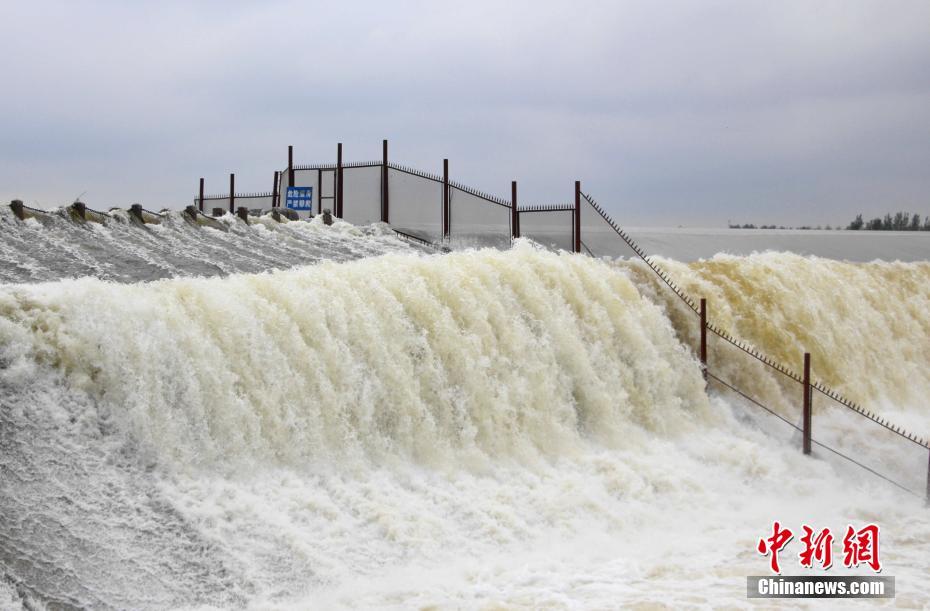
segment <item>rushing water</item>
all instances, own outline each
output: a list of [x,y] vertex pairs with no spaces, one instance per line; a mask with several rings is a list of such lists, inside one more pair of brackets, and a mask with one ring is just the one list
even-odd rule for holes
[[[435,255],[399,240],[387,228],[301,223],[203,230],[174,217],[161,227],[75,225],[64,217],[42,224],[3,217],[4,281],[0,293],[0,606],[121,608],[248,607],[261,608],[587,608],[745,605],[745,575],[764,574],[768,563],[754,548],[774,520],[835,529],[876,520],[882,527],[883,574],[897,577],[897,605],[919,607],[929,599],[930,518],[922,502],[819,451],[803,458],[795,431],[703,379],[694,351],[698,327],[692,314],[640,263],[547,252],[523,240],[507,251],[485,249]],[[875,262],[864,264],[771,252],[691,262],[660,261],[691,296],[709,298],[712,320],[795,368],[804,350],[813,353],[815,376],[923,436],[929,434],[930,263]],[[923,486],[927,455],[820,397],[815,400],[815,435],[864,460],[868,457],[915,491]],[[711,340],[710,368],[796,422],[801,391],[722,342]],[[788,574],[802,571],[787,557]]]

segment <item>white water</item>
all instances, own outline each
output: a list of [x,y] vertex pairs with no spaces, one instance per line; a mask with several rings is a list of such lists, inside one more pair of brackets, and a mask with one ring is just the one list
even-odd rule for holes
[[[121,285],[90,279],[0,287],[2,471],[0,543],[5,578],[19,596],[98,607],[296,607],[587,608],[745,605],[745,575],[764,574],[768,562],[753,550],[773,520],[835,529],[876,519],[882,527],[885,574],[897,576],[898,606],[921,607],[930,596],[926,570],[930,521],[921,502],[836,463],[801,457],[796,437],[729,396],[705,393],[687,322],[636,265],[613,266],[584,257],[542,252],[523,242],[507,253],[487,250],[428,257],[403,254],[261,274]],[[745,272],[784,310],[792,295],[774,286],[793,275],[820,272],[823,262],[785,256],[785,274],[753,273],[767,261],[750,257],[718,277],[697,266],[674,270],[712,297]],[[914,366],[914,387],[852,382],[846,390],[909,415],[908,425],[930,431],[930,415],[919,407],[928,374]],[[834,277],[807,299],[825,318],[795,330],[805,341],[815,337],[825,352],[847,351],[848,335],[863,322],[853,315],[824,324],[840,283]],[[875,270],[868,283],[926,298],[927,267],[914,264],[899,278]],[[927,328],[926,307],[870,309],[878,327]],[[908,363],[927,354],[927,334],[882,344],[882,358]],[[765,346],[765,316],[720,311],[748,339]],[[745,374],[749,388],[786,411],[794,400],[781,385]],[[838,410],[824,407],[817,429],[865,435]],[[857,380],[871,361],[865,356],[835,363],[828,377]],[[876,436],[890,467],[910,465],[909,451],[891,438]],[[728,373],[752,372],[751,366],[729,366]],[[830,273],[860,269],[838,262]],[[788,572],[801,572],[787,556]]]
[[210,226],[200,227],[189,220],[185,213],[168,212],[161,224],[139,225],[123,210],[112,210],[105,224],[75,222],[67,209],[58,209],[36,218],[19,221],[5,205],[0,210],[0,282],[13,283],[43,282],[65,278],[92,277],[121,282],[138,282],[180,276],[210,276],[257,272],[315,263],[324,260],[345,261],[392,252],[423,252],[422,246],[400,240],[388,226],[380,223],[360,228],[338,220],[330,227],[319,216],[308,222],[277,222],[267,217],[252,218],[248,226],[230,213],[213,220]]

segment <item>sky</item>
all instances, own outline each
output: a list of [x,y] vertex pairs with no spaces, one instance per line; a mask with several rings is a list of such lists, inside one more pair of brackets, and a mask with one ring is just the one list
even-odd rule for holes
[[295,146],[295,163],[335,162],[336,142],[343,142],[345,160],[380,159],[382,138],[390,141],[391,160],[438,173],[446,157],[454,180],[509,198],[510,180],[518,180],[522,204],[570,202],[575,179],[624,225],[717,226],[730,221],[792,225],[846,223],[859,212],[869,217],[900,209],[930,215],[930,1],[681,2],[176,2],[0,1],[0,198],[46,207],[68,204],[77,197],[95,209],[141,203],[149,209],[181,208],[191,202],[202,176],[208,192],[226,192],[231,171],[240,191],[270,190],[274,170],[287,166],[287,145]]

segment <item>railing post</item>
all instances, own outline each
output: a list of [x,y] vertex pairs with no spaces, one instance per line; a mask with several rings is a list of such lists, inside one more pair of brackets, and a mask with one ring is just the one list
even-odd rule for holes
[[272,196],[272,200],[271,207],[273,208],[277,207],[279,198],[279,179],[280,175],[279,171],[275,171],[274,174]]
[[517,186],[517,182],[512,180],[511,207],[511,215],[512,239],[516,239],[520,237],[519,214],[518,209]]
[[335,215],[338,219],[343,217],[343,182],[342,159],[342,143],[337,143],[337,160],[336,191]]
[[700,302],[700,359],[703,369],[703,374],[705,381],[707,378],[707,320],[706,299],[701,297]]
[[201,177],[199,181],[199,189],[198,206],[198,210],[203,214],[204,196],[204,178]]
[[231,214],[235,212],[235,177],[234,173],[230,173],[230,180],[229,207],[229,211]]
[[389,192],[388,169],[388,140],[384,138],[383,143],[382,185],[381,221],[385,223],[389,223]]
[[442,204],[443,238],[448,238],[450,233],[450,209],[449,194],[449,164],[448,159],[443,159],[443,183]]
[[575,181],[575,208],[573,216],[574,252],[579,254],[581,251],[581,220],[580,216],[581,212],[581,185],[580,181]]
[[288,149],[288,187],[294,186],[295,178],[294,174],[293,159],[293,146],[289,144]]
[[811,452],[811,428],[812,424],[811,407],[811,398],[812,400],[810,377],[811,362],[810,353],[804,352],[803,389],[804,394],[803,407],[803,453],[808,456]]
[[25,214],[24,205],[22,201],[17,199],[11,201],[10,206],[15,216],[20,220],[25,220]]

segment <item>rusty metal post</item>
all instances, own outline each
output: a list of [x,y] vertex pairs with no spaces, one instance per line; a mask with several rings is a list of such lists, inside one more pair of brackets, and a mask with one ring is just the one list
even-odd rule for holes
[[86,205],[79,201],[75,201],[71,207],[75,212],[79,218],[86,221]]
[[248,215],[248,208],[243,206],[239,206],[236,211],[236,215],[243,221],[247,224],[249,224]]
[[580,181],[575,181],[575,208],[573,217],[574,225],[573,229],[574,239],[574,253],[581,253],[581,185]]
[[811,428],[812,424],[811,407],[811,386],[810,377],[811,362],[810,353],[804,352],[803,387],[804,396],[803,405],[803,453],[808,456],[811,452]]
[[336,187],[335,218],[343,218],[343,166],[342,143],[337,143],[337,164]]
[[383,143],[382,183],[381,188],[382,197],[381,206],[381,221],[385,223],[389,223],[389,200],[388,159],[388,140],[384,138]]
[[204,198],[204,178],[200,178],[199,185],[198,210],[202,213],[203,212]]
[[512,239],[516,239],[520,237],[519,213],[518,210],[517,183],[516,181],[512,181],[511,196],[511,217]]
[[275,171],[274,174],[272,196],[271,208],[277,207],[279,198],[279,181],[280,175],[279,171]]
[[701,297],[700,302],[700,323],[701,327],[700,332],[700,358],[703,368],[703,374],[705,381],[707,378],[707,320],[706,299]]
[[930,508],[930,459],[928,459],[928,467],[927,480],[926,501],[926,505]]
[[288,187],[294,186],[295,178],[294,174],[293,159],[293,146],[289,144],[288,149]]
[[25,220],[25,214],[24,205],[22,201],[17,199],[11,201],[10,206],[15,216],[20,220]]
[[231,214],[235,212],[235,177],[234,173],[230,173],[229,202],[229,211]]
[[448,159],[443,159],[443,181],[442,204],[443,237],[445,238],[449,237],[450,231],[450,216],[449,167]]

